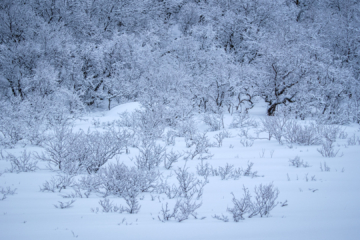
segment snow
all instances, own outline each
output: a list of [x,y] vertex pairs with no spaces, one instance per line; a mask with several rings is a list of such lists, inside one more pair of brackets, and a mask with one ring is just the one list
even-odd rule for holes
[[[46,169],[44,163],[39,163],[40,169],[34,172],[16,174],[3,172],[11,165],[8,161],[0,160],[0,186],[16,188],[16,195],[10,195],[0,203],[0,240],[13,239],[46,239],[59,240],[76,238],[81,239],[240,239],[287,239],[298,240],[309,239],[325,240],[338,239],[360,239],[360,176],[359,145],[347,146],[347,139],[337,139],[336,146],[342,154],[333,158],[323,158],[317,150],[318,146],[303,146],[295,145],[290,149],[286,144],[281,145],[275,140],[255,140],[253,147],[244,147],[239,143],[238,129],[229,129],[233,137],[225,139],[221,148],[211,147],[210,152],[215,156],[207,161],[214,167],[223,166],[227,163],[240,167],[246,167],[249,161],[254,163],[253,170],[258,171],[259,178],[243,177],[237,180],[222,180],[218,177],[210,176],[202,200],[203,205],[198,209],[198,219],[191,218],[181,223],[171,221],[163,223],[158,220],[161,205],[169,201],[164,194],[157,196],[152,202],[150,193],[141,194],[145,198],[140,201],[141,208],[139,214],[102,213],[98,202],[102,197],[93,194],[88,198],[77,198],[72,208],[60,209],[53,207],[60,201],[69,201],[69,198],[63,198],[63,194],[70,193],[72,189],[66,189],[58,193],[40,192],[40,186],[57,174]],[[282,207],[278,205],[271,213],[269,217],[255,217],[235,223],[226,209],[232,205],[232,192],[238,198],[242,196],[242,186],[246,186],[252,194],[256,185],[273,183],[280,191],[278,202],[287,202],[288,206]],[[140,108],[139,104],[134,102],[121,105],[102,113],[92,113],[77,123],[76,127],[86,129],[92,126],[92,118],[104,123],[118,119],[120,113]],[[298,156],[311,166],[307,168],[297,168],[290,166],[288,160]],[[131,147],[131,155],[122,154],[119,160],[130,166],[134,164],[131,160],[139,151]],[[257,119],[265,115],[265,109],[261,105],[250,111],[251,116]],[[184,138],[176,138],[176,144],[172,148],[176,151],[185,151]],[[199,160],[189,160],[186,166],[195,173]],[[230,221],[226,223],[213,218],[213,214],[229,216]],[[14,149],[5,149],[3,153],[19,154],[24,148],[19,146]],[[345,127],[348,135],[359,134],[355,125]],[[328,172],[322,172],[319,165],[325,162],[332,169]],[[124,204],[123,198],[109,197],[115,204]],[[40,151],[40,147],[26,146],[27,151]],[[170,175],[171,170],[165,170],[162,166],[158,169],[165,175]],[[213,136],[218,132],[208,132],[209,139],[214,142]],[[186,161],[180,160],[175,167],[182,167]],[[230,122],[231,116],[226,117],[226,126]],[[98,208],[100,209],[97,213],[90,210]],[[310,179],[315,175],[316,181]]]

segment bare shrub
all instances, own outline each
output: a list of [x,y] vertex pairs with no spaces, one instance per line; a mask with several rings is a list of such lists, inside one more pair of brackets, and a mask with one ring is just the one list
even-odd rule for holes
[[243,128],[252,127],[256,128],[258,125],[258,123],[253,119],[249,117],[248,112],[244,111],[245,112],[238,112],[234,115],[231,125],[230,123],[230,128]]
[[193,216],[196,220],[197,218],[197,214],[196,210],[201,207],[202,203],[201,202],[199,203],[194,200],[193,200],[190,198],[186,198],[184,199],[178,199],[175,206],[174,211],[175,212],[174,217],[178,222],[181,222],[188,219],[190,217],[188,216]]
[[240,138],[240,143],[245,147],[252,147],[254,143],[254,140],[250,139],[242,138]]
[[224,116],[221,114],[205,114],[203,119],[205,123],[206,124],[208,125],[210,129],[208,130],[213,131],[217,131],[224,127],[223,118]]
[[33,96],[23,99],[17,98],[10,98],[9,101],[0,101],[0,112],[2,113],[0,116],[0,144],[5,146],[12,147],[20,141],[24,143],[29,143],[36,145],[41,145],[47,138],[46,133],[54,123],[60,123],[62,124],[69,121],[71,117],[73,118],[77,115],[69,116],[69,109],[62,105],[61,101],[53,100],[47,97]]
[[214,176],[220,176],[221,180],[227,180],[231,179],[236,180],[240,178],[241,176],[258,177],[257,171],[252,172],[252,166],[255,165],[251,162],[248,162],[248,165],[245,171],[241,168],[236,168],[234,165],[226,163],[225,167],[219,166],[218,168],[214,168],[209,164],[208,163],[204,164],[203,161],[201,163],[197,165],[197,171],[198,175],[203,176],[207,178],[209,175]]
[[97,175],[91,176],[96,179],[92,179],[89,184],[86,184],[91,188],[95,188],[97,192],[102,193],[105,197],[109,195],[113,195],[122,197],[133,196],[142,192],[151,192],[155,190],[157,186],[159,178],[159,173],[154,171],[147,171],[139,170],[134,167],[129,168],[124,164],[115,163],[117,164],[109,164],[107,167],[100,170]]
[[93,192],[97,192],[99,191],[99,187],[101,184],[101,178],[93,175],[87,175],[83,176],[76,181],[73,187],[75,191],[75,194],[81,197],[82,197],[81,189],[82,190],[84,191],[84,195],[88,198],[92,191]]
[[191,139],[196,135],[197,131],[197,129],[194,120],[191,119],[191,118],[180,121],[176,124],[176,129],[178,133],[178,137],[185,137]]
[[157,189],[157,191],[159,194],[163,193],[170,199],[176,198],[178,195],[179,191],[178,187],[174,184],[170,186],[170,185],[167,184],[167,182],[163,182],[162,185],[161,183]]
[[40,155],[35,153],[36,158],[40,160],[46,161],[50,164],[52,164],[60,170],[66,171],[73,153],[73,147],[76,143],[76,142],[80,135],[73,133],[72,128],[68,125],[63,125],[55,128],[53,133],[49,141],[43,144],[45,150],[45,154]]
[[284,135],[286,126],[288,123],[290,119],[285,115],[280,115],[276,116],[268,116],[261,120],[263,125],[262,131],[267,132],[269,137],[269,141],[273,137],[280,143],[278,144],[283,144],[282,138]]
[[214,214],[212,217],[216,219],[224,222],[228,222],[229,220],[228,216],[222,214],[221,216]]
[[322,125],[320,132],[323,138],[328,142],[335,142],[338,136],[341,131],[341,128],[339,126],[331,125]]
[[178,134],[174,131],[170,131],[172,130],[168,131],[167,130],[165,141],[166,145],[170,145],[174,146],[175,144],[175,138],[177,135]]
[[195,201],[191,200],[191,198],[187,198],[183,199],[178,199],[173,209],[171,210],[169,209],[168,204],[167,202],[165,205],[165,209],[163,204],[161,211],[159,216],[158,214],[158,219],[163,222],[168,221],[171,219],[175,219],[177,222],[181,222],[188,219],[191,215],[192,216],[196,219],[197,219],[197,214],[196,210],[201,207],[202,203],[199,203]]
[[99,193],[103,194],[104,197],[111,195],[119,196],[125,199],[127,207],[123,207],[123,210],[131,214],[138,213],[141,207],[138,200],[139,194],[142,192],[151,192],[155,190],[158,186],[159,173],[154,171],[140,170],[134,167],[130,168],[123,164],[115,163],[117,164],[110,164],[105,168],[101,169],[98,174],[93,176],[94,180],[88,180],[84,179],[85,183],[86,181],[90,182],[87,184],[82,183],[82,185],[88,188],[93,189]]
[[[112,212],[117,212],[119,213],[128,212],[128,209],[124,208],[122,205],[116,206],[118,205],[113,204],[113,202],[110,202],[110,200],[106,198],[104,200],[100,200],[99,203],[102,208],[102,212],[107,212],[105,213]],[[93,208],[92,210],[94,212],[95,212]]]
[[339,151],[339,149],[335,150],[334,146],[332,141],[326,140],[327,141],[323,141],[321,148],[318,148],[317,151],[324,157],[336,157]]
[[[219,147],[222,147],[223,143],[223,140],[226,138],[230,138],[232,137],[230,132],[224,129],[223,131],[215,135],[214,137],[217,143],[218,148]],[[214,145],[215,147],[215,142]]]
[[232,197],[233,195],[232,201],[234,205],[232,208],[227,207],[227,211],[231,213],[235,222],[237,222],[240,220],[244,220],[244,214],[246,214],[250,212],[253,208],[253,204],[251,201],[251,196],[248,189],[243,186],[243,196],[240,200],[236,199],[235,195],[232,192]]
[[123,148],[123,138],[117,138],[112,131],[107,131],[102,133],[98,132],[90,132],[83,134],[77,143],[81,145],[77,145],[75,151],[80,150],[82,146],[84,150],[79,157],[78,154],[79,163],[84,166],[85,170],[89,173],[96,173],[108,160],[121,153],[121,151]]
[[348,133],[344,130],[346,129],[343,129],[339,132],[338,137],[341,139],[346,139],[348,137]]
[[121,153],[124,143],[122,139],[112,131],[107,131],[102,133],[98,132],[89,132],[85,133],[81,131],[74,133],[68,125],[57,127],[50,141],[44,143],[45,153],[35,155],[37,159],[49,162],[49,167],[52,168],[55,164],[55,168],[69,174],[75,174],[83,172],[96,173],[108,160]]
[[320,126],[313,123],[306,125],[303,126],[298,123],[294,120],[290,120],[285,126],[284,139],[285,139],[287,143],[292,144],[296,143],[302,145],[316,145],[321,143],[321,135],[319,134]]
[[197,199],[200,199],[203,193],[204,187],[208,182],[206,179],[202,181],[196,178],[193,173],[189,173],[187,168],[183,167],[185,168],[177,168],[179,169],[175,171],[176,176],[176,180],[177,178],[179,184],[178,189],[178,197],[183,197],[187,199],[191,199],[192,197],[196,196]]
[[352,136],[347,139],[347,143],[349,146],[353,146],[357,144],[359,142],[359,138],[356,138],[355,134],[352,135],[354,136]]
[[0,193],[2,196],[1,195],[0,200],[4,200],[6,199],[8,195],[12,195],[16,194],[16,190],[18,189],[14,188],[16,189],[11,189],[11,187],[7,187],[7,188],[0,187]]
[[202,133],[204,134],[198,134],[193,137],[191,144],[191,146],[195,146],[195,148],[186,152],[186,156],[183,158],[186,160],[191,159],[191,160],[195,158],[197,156],[199,160],[203,159],[203,160],[211,158],[213,155],[210,153],[208,148],[212,146],[209,141],[208,136],[207,138],[206,133]]
[[136,133],[138,135],[149,140],[154,140],[162,137],[166,125],[164,116],[165,117],[162,112],[163,107],[159,105],[159,108],[156,108],[146,107],[142,110],[136,110],[134,114],[134,126],[132,126],[132,128]]
[[270,213],[278,204],[275,199],[277,199],[279,194],[279,191],[276,187],[275,189],[272,183],[268,184],[270,185],[262,185],[261,183],[259,187],[255,186],[255,200],[252,205],[252,209],[249,218],[254,216],[260,214],[261,217],[266,216],[268,216]]
[[24,150],[19,157],[17,157],[13,155],[8,153],[5,159],[11,162],[11,168],[6,170],[8,172],[12,172],[10,173],[17,172],[15,173],[26,172],[31,172],[36,171],[37,167],[37,161],[33,161],[31,158],[31,153],[27,153],[26,150]]
[[324,163],[320,162],[320,163],[320,169],[323,173],[323,171],[328,172],[330,171],[330,168],[325,161]]
[[218,171],[221,178],[221,180],[228,180],[228,179],[233,177],[234,169],[234,165],[232,165],[227,163],[224,168],[220,166]]
[[212,172],[212,167],[207,161],[204,165],[204,160],[200,160],[202,161],[197,165],[196,170],[197,168],[197,174],[200,176],[204,176],[202,177],[208,178],[208,177]]
[[265,150],[266,151],[263,147],[261,150],[261,152],[259,152],[259,156],[260,158],[264,158],[265,154]]
[[61,190],[65,189],[68,187],[72,187],[74,184],[74,176],[73,176],[66,174],[59,175],[58,176],[52,177],[50,181],[46,181],[40,189],[41,192],[49,191],[50,192],[54,192],[56,191],[61,192]]
[[[238,200],[232,192],[233,199],[232,197],[233,207],[228,207],[227,211],[231,213],[234,221],[237,222],[245,219],[245,214],[248,215],[248,219],[260,214],[261,217],[268,216],[273,209],[278,205],[277,199],[279,194],[279,190],[274,187],[272,183],[268,185],[262,185],[261,183],[259,187],[255,186],[255,197],[254,202],[251,197],[249,190],[243,186],[243,197]],[[223,217],[214,217],[220,220],[225,221],[228,219],[223,215]]]
[[75,183],[76,184],[72,185],[73,188],[73,192],[63,195],[61,196],[64,198],[85,198],[83,197],[89,198],[89,197],[91,193],[91,191],[81,191],[82,189]]
[[135,126],[136,122],[136,114],[125,111],[125,112],[119,114],[119,120],[116,122],[119,127],[128,127],[130,128]]
[[184,154],[178,153],[180,152],[176,153],[172,150],[171,149],[170,153],[165,153],[164,162],[164,166],[166,169],[170,169],[172,166],[172,164],[177,162],[183,155]]
[[134,193],[124,196],[124,198],[128,207],[124,208],[124,210],[130,214],[137,214],[139,211],[141,207],[141,205],[139,203],[137,196],[138,196],[135,191],[131,192],[128,193]]
[[160,163],[166,160],[166,149],[158,145],[151,141],[147,143],[143,143],[142,147],[139,147],[139,151],[140,151],[139,155],[135,157],[135,164],[139,170],[147,170],[149,171],[154,169],[159,166]]
[[306,161],[305,164],[303,160],[302,159],[301,161],[299,156],[294,157],[296,158],[290,159],[289,158],[289,162],[290,166],[295,166],[296,168],[303,167],[309,167],[309,165]]
[[77,200],[72,199],[71,201],[65,202],[57,201],[60,203],[57,205],[54,204],[55,208],[64,209],[72,207],[72,204]]
[[201,207],[202,203],[197,201],[202,197],[204,187],[208,182],[206,178],[202,181],[198,179],[191,173],[189,173],[187,168],[183,167],[175,171],[176,177],[179,185],[177,186],[174,185],[171,187],[166,184],[163,184],[162,190],[170,199],[176,197],[178,198],[174,207],[172,210],[168,207],[168,203],[166,203],[165,208],[162,204],[162,209],[158,217],[161,222],[169,221],[171,219],[175,219],[176,221],[181,222],[187,219],[191,216],[197,218],[196,210]]
[[219,148],[220,146],[221,148],[223,141],[223,140],[225,137],[225,135],[221,132],[217,134],[214,136],[214,137],[217,142]]
[[248,162],[247,164],[247,168],[245,170],[243,174],[244,176],[257,177],[258,177],[257,172],[258,171],[252,171],[252,168],[254,164],[253,162]]
[[24,117],[21,111],[19,111],[19,102],[16,98],[15,101],[9,102],[4,101],[0,101],[0,144],[1,145],[9,147],[12,147],[18,142],[24,138],[25,129],[24,128],[23,117]]
[[242,169],[240,168],[235,168],[234,165],[226,163],[225,167],[223,167],[219,166],[218,171],[219,175],[221,178],[221,180],[225,180],[232,179],[236,180],[240,178],[242,173]]

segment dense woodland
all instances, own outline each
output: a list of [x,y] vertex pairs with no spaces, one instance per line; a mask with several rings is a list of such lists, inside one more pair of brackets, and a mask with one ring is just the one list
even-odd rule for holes
[[[121,103],[132,101],[139,101],[148,112],[170,125],[179,120],[185,120],[194,113],[203,113],[221,117],[225,113],[246,112],[261,98],[268,104],[267,113],[271,116],[280,112],[299,119],[315,119],[321,123],[344,124],[360,121],[360,2],[356,0],[213,0],[146,0],[142,1],[126,0],[1,0],[0,5],[0,121],[3,143],[14,143],[26,137],[35,141],[50,126],[89,109],[106,105],[109,109]],[[36,128],[35,136],[23,136]]]

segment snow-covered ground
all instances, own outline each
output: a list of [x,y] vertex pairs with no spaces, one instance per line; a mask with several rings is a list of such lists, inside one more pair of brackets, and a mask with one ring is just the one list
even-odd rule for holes
[[[360,239],[360,163],[359,159],[360,145],[348,146],[347,139],[337,139],[335,148],[340,150],[337,157],[329,158],[322,157],[317,150],[320,146],[301,146],[294,144],[291,149],[287,144],[280,145],[274,138],[270,141],[265,139],[255,140],[252,147],[244,147],[240,142],[239,129],[228,129],[233,137],[224,139],[222,147],[211,147],[210,152],[215,155],[206,161],[214,167],[224,166],[228,163],[245,169],[249,161],[254,163],[253,170],[258,172],[259,177],[241,177],[237,180],[222,180],[217,176],[210,176],[202,198],[202,205],[197,211],[197,219],[191,217],[187,220],[180,223],[173,220],[166,222],[159,221],[158,216],[163,203],[170,202],[164,194],[151,196],[150,192],[141,194],[139,214],[117,213],[102,213],[99,203],[101,196],[93,194],[88,198],[76,198],[72,208],[62,209],[53,207],[60,201],[70,201],[62,196],[71,192],[72,188],[63,190],[59,193],[41,192],[40,188],[45,181],[49,181],[56,173],[46,169],[46,163],[39,162],[40,169],[34,172],[22,173],[8,173],[3,171],[10,167],[10,163],[4,160],[0,161],[0,186],[4,188],[9,187],[17,189],[15,195],[10,195],[0,203],[0,240],[25,239],[43,239],[60,240],[77,238],[82,239],[252,239],[284,239],[288,240],[321,239]],[[239,199],[243,195],[242,186],[247,187],[252,195],[256,185],[272,183],[280,192],[277,201],[281,202],[273,209],[268,217],[255,216],[235,223],[230,213],[225,210],[233,205],[231,192]],[[119,113],[139,108],[138,103],[129,103],[114,108],[110,111],[92,113],[77,122],[76,128],[94,128],[94,121],[105,122],[116,120]],[[120,154],[120,161],[129,166],[135,165],[131,159],[138,154],[138,150],[132,147],[129,154]],[[185,163],[191,172],[195,173],[199,160],[179,161],[172,168],[183,167]],[[311,166],[298,168],[289,165],[289,160],[298,156]],[[183,138],[176,138],[176,144],[168,148],[181,152],[187,150]],[[265,109],[260,106],[250,111],[250,116],[258,120],[265,115]],[[357,125],[344,127],[349,137],[353,135],[360,136]],[[5,149],[3,153],[7,152],[17,155],[24,149],[20,145],[14,149]],[[223,214],[229,216],[229,223],[212,218],[215,214],[219,215]],[[115,204],[125,204],[123,199],[112,196],[108,198]],[[167,170],[161,165],[159,169],[164,176],[170,175],[173,170]],[[320,164],[326,162],[331,171],[321,171]],[[26,146],[27,151],[42,151],[39,147]],[[219,132],[209,132],[208,136],[211,142],[215,142],[214,135]],[[225,127],[231,122],[231,116],[225,116]],[[288,206],[280,206],[287,200]],[[90,210],[100,208],[98,212]],[[200,129],[206,128],[199,125]]]

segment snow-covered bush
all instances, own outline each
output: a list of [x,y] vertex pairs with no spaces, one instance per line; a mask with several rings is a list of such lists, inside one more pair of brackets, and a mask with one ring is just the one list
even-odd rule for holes
[[134,123],[133,129],[137,135],[141,136],[141,138],[150,141],[150,140],[154,141],[154,140],[162,137],[164,131],[166,126],[165,121],[165,117],[161,111],[159,111],[152,109],[151,109],[146,108],[142,110],[138,110],[134,113],[136,118],[135,125]]
[[[269,216],[270,212],[278,205],[277,199],[279,194],[279,190],[274,187],[272,183],[268,185],[264,185],[260,184],[259,186],[255,186],[255,195],[253,200],[248,189],[243,186],[243,197],[238,200],[232,192],[232,201],[234,205],[233,207],[228,207],[227,211],[231,213],[234,221],[237,222],[245,219],[245,214],[248,214],[248,218],[255,217],[253,216],[259,215],[263,217]],[[221,217],[218,216],[214,218],[221,220],[226,220],[225,216]]]
[[187,168],[183,167],[185,168],[178,168],[178,170],[175,170],[176,178],[177,179],[179,184],[178,188],[178,192],[177,196],[179,197],[183,197],[187,199],[191,199],[196,196],[196,199],[200,199],[203,193],[204,187],[207,183],[208,183],[206,179],[205,180],[201,180],[197,179],[193,173],[189,173]]
[[9,147],[13,147],[16,143],[23,139],[25,131],[22,121],[22,115],[19,109],[18,102],[10,103],[4,101],[0,101],[0,113],[1,111],[0,118],[0,145]]
[[230,125],[230,128],[245,128],[252,127],[256,128],[258,125],[258,123],[253,119],[249,116],[248,112],[244,111],[245,112],[239,112],[235,113],[232,121]]
[[164,161],[164,165],[165,169],[169,169],[171,168],[173,163],[177,162],[183,155],[184,154],[177,152],[179,153],[175,153],[172,149],[170,152],[165,154]]
[[240,138],[240,143],[245,147],[252,147],[254,143],[254,140],[245,138],[243,137]]
[[159,166],[160,163],[165,161],[166,157],[166,149],[152,141],[148,142],[144,142],[142,146],[137,149],[139,149],[139,153],[140,154],[135,157],[135,164],[139,170],[147,170],[149,171],[154,169]]
[[323,138],[325,138],[325,140],[331,142],[335,142],[338,137],[339,133],[341,133],[342,132],[340,127],[335,125],[321,125],[320,132]]
[[223,131],[215,135],[214,137],[218,144],[218,147],[221,147],[224,139],[226,138],[230,138],[231,136],[231,135],[228,131],[224,129]]
[[15,173],[26,172],[31,172],[36,171],[37,167],[37,161],[33,161],[31,158],[31,153],[27,153],[25,149],[18,158],[12,154],[9,154],[9,152],[5,158],[6,160],[10,161],[11,167],[12,168],[5,170],[8,172],[12,172],[10,173],[17,172]]
[[207,161],[204,165],[204,160],[200,160],[202,161],[196,166],[197,172],[198,175],[201,176],[205,177],[207,179],[210,174],[212,174],[213,168]]
[[165,137],[164,142],[165,140],[166,145],[170,145],[174,146],[175,144],[175,138],[177,135],[178,134],[174,131],[170,130],[171,131],[167,131]]
[[[129,207],[125,207],[121,205],[117,206],[118,205],[113,204],[113,202],[110,202],[110,200],[106,198],[104,200],[100,200],[99,203],[102,208],[102,212],[116,212],[120,213],[127,212],[131,214],[138,213],[140,206],[135,207],[131,208]],[[93,211],[94,213],[94,210]]]
[[240,168],[236,169],[234,166],[234,165],[226,163],[225,167],[223,167],[219,166],[218,171],[219,175],[221,178],[221,180],[236,179],[240,178],[241,174],[242,174],[242,170]]
[[318,125],[313,123],[306,125],[303,126],[296,121],[295,120],[291,120],[285,125],[285,129],[284,138],[285,139],[287,143],[292,144],[296,143],[302,145],[317,145],[321,143],[321,126]]
[[323,171],[328,172],[330,171],[330,168],[325,161],[324,163],[320,162],[320,163],[320,169],[323,173]]
[[248,189],[243,186],[243,196],[240,200],[236,199],[235,195],[232,192],[232,197],[233,195],[232,201],[234,205],[232,208],[230,207],[227,208],[227,211],[231,213],[234,221],[237,222],[240,220],[244,220],[245,219],[244,214],[250,213],[253,208],[253,204],[251,201],[251,196]]
[[100,169],[100,171],[95,175],[83,180],[80,186],[84,187],[88,190],[94,189],[105,196],[113,195],[123,197],[125,198],[131,196],[135,197],[142,192],[152,192],[157,188],[158,182],[160,176],[159,172],[152,171],[140,170],[134,167],[129,168],[124,164],[115,163],[117,164],[110,164],[105,168]]
[[260,214],[261,217],[266,216],[268,216],[270,213],[278,204],[275,199],[277,199],[279,194],[279,190],[278,189],[274,187],[272,183],[268,184],[270,185],[264,185],[260,184],[259,187],[255,186],[255,201],[253,201],[250,217]]
[[75,182],[74,180],[74,176],[73,176],[66,174],[59,174],[56,176],[51,178],[51,180],[44,183],[43,184],[41,188],[40,186],[40,191],[43,192],[47,191],[51,192],[55,192],[56,191],[61,192],[61,190],[66,189],[69,187],[70,187],[74,186]]
[[199,203],[193,200],[187,198],[183,199],[178,199],[175,204],[174,208],[172,210],[168,208],[168,203],[165,204],[165,209],[163,204],[160,213],[160,215],[158,215],[158,219],[163,222],[168,221],[171,219],[175,219],[177,222],[181,222],[188,219],[191,215],[192,216],[196,219],[197,219],[197,214],[196,210],[201,207],[202,203]]
[[262,131],[267,132],[269,137],[269,141],[273,136],[281,145],[283,143],[282,138],[284,135],[286,126],[290,120],[289,116],[285,114],[278,114],[280,115],[272,116],[268,116],[262,119],[261,121],[263,126]]
[[181,222],[187,219],[191,216],[197,218],[196,210],[201,207],[202,203],[197,201],[202,197],[204,187],[208,182],[206,178],[202,181],[195,177],[193,173],[189,173],[187,167],[179,168],[175,170],[176,178],[178,182],[178,186],[174,185],[171,187],[166,184],[164,184],[160,193],[163,192],[171,199],[176,197],[177,200],[172,210],[169,208],[168,203],[162,205],[162,209],[158,217],[161,222],[169,221],[171,219],[175,219],[176,221]]
[[135,126],[136,125],[137,117],[136,113],[130,113],[126,111],[118,115],[120,119],[116,121],[117,125],[121,127],[126,127],[131,128]]
[[54,204],[54,206],[55,208],[64,209],[72,207],[72,204],[77,200],[73,199],[67,202],[64,202],[58,201],[59,203],[58,205]]
[[12,195],[16,194],[16,190],[18,189],[14,188],[16,189],[11,189],[11,187],[7,187],[7,188],[0,187],[0,194],[3,196],[0,196],[0,200],[4,200],[6,199],[8,195]]
[[318,148],[317,151],[324,157],[336,157],[340,149],[335,150],[333,141],[327,140],[326,140],[322,142],[321,148]]
[[247,166],[243,174],[244,176],[257,177],[258,175],[257,176],[257,171],[252,171],[252,168],[254,164],[253,162],[249,162],[248,161]]
[[208,130],[213,131],[217,131],[221,129],[222,128],[224,128],[224,124],[223,119],[224,118],[223,114],[214,114],[206,113],[208,114],[204,114],[203,121],[208,125],[210,129]]
[[66,103],[71,101],[67,97],[71,98],[67,93],[59,92],[51,96],[41,97],[36,95],[30,95],[24,99],[13,97],[8,100],[10,101],[0,101],[0,112],[2,113],[0,116],[0,144],[5,146],[12,147],[20,141],[26,143],[30,143],[34,145],[39,145],[47,140],[47,131],[52,127],[58,125],[62,125],[77,117],[81,110],[81,103],[76,104],[77,106],[70,111],[70,107]]
[[138,213],[140,209],[138,198],[141,192],[152,192],[157,188],[160,175],[158,172],[152,171],[140,170],[134,167],[130,168],[123,164],[115,163],[117,164],[109,164],[106,168],[102,168],[97,174],[81,179],[78,186],[89,192],[90,191],[95,191],[101,194],[105,197],[111,195],[123,197],[128,207],[123,207],[123,211],[133,214]]
[[217,134],[214,136],[214,137],[217,142],[219,148],[220,146],[221,148],[223,141],[223,140],[225,137],[223,133],[221,132]]
[[83,172],[94,173],[98,171],[102,165],[104,165],[108,160],[121,153],[121,151],[124,147],[124,142],[126,139],[119,138],[113,131],[106,131],[102,133],[98,132],[89,132],[85,133],[82,131],[74,132],[70,126],[65,125],[56,128],[50,140],[44,143],[45,152],[41,154],[35,154],[36,158],[48,162],[50,168],[55,169],[71,174],[75,174]]
[[240,178],[241,176],[245,176],[255,178],[253,177],[258,177],[257,171],[252,171],[252,168],[254,164],[253,162],[248,162],[248,164],[245,170],[241,168],[236,168],[234,165],[226,163],[225,167],[220,166],[217,168],[215,168],[208,163],[203,164],[205,163],[202,161],[197,165],[197,174],[206,178],[207,180],[208,176],[220,176],[221,180],[226,180],[231,179],[236,180]]
[[360,138],[355,136],[355,134],[352,135],[354,136],[349,137],[347,140],[347,144],[350,146],[356,145],[360,145]]
[[186,156],[183,158],[186,160],[191,159],[191,160],[195,158],[197,155],[199,160],[203,159],[207,159],[212,157],[211,153],[210,153],[208,148],[211,147],[212,147],[212,145],[209,141],[208,136],[207,138],[206,133],[202,133],[204,134],[196,134],[190,142],[188,147],[195,146],[194,149],[191,149],[186,152]]
[[119,206],[116,205],[111,202],[110,201],[109,199],[105,198],[103,200],[99,200],[99,203],[102,208],[102,212],[107,212],[105,213],[112,212],[118,212],[122,213],[123,211],[123,207],[121,205]]
[[196,135],[197,131],[196,125],[194,120],[190,118],[180,121],[178,121],[176,125],[176,129],[177,131],[178,137],[184,137],[190,139],[191,139]]
[[309,165],[306,161],[305,164],[303,160],[302,159],[301,161],[299,156],[294,157],[296,158],[290,159],[289,158],[289,162],[290,166],[295,166],[296,168],[303,167],[309,167]]

